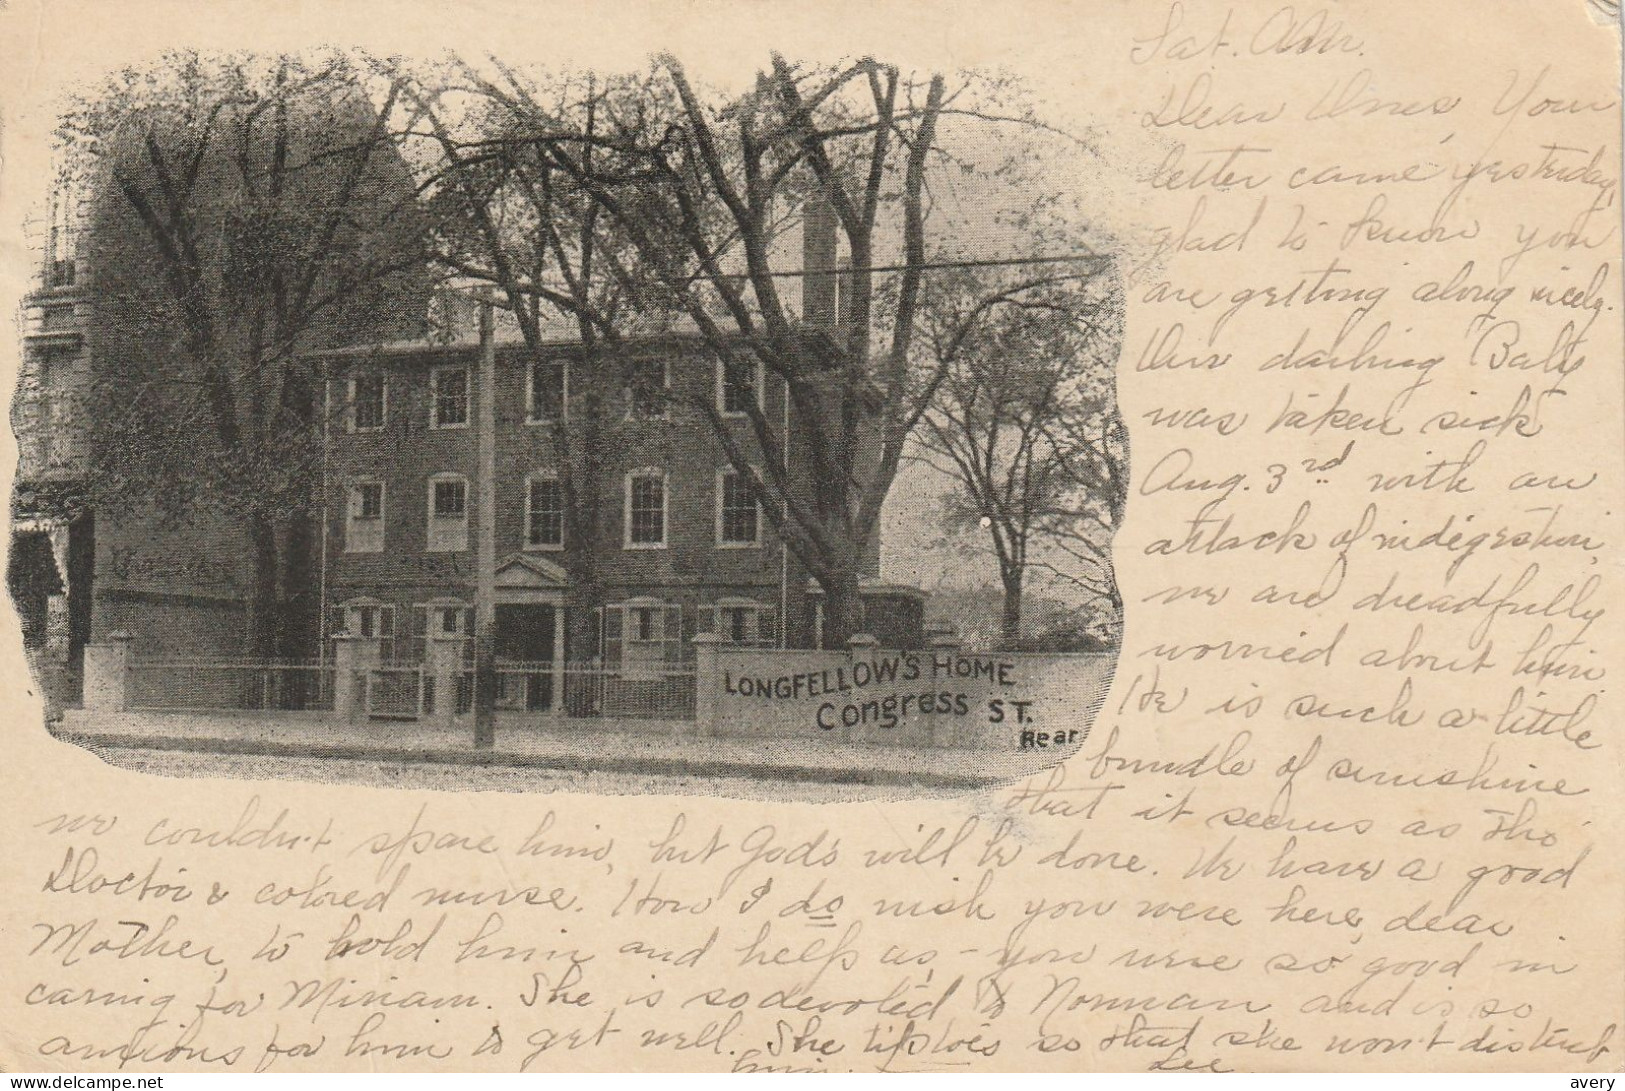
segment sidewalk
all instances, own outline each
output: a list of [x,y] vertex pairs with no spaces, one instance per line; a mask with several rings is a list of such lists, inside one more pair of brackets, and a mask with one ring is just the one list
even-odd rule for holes
[[1070,749],[1000,752],[845,744],[823,739],[705,737],[683,732],[674,723],[636,732],[607,730],[589,720],[557,725],[535,719],[497,724],[495,747],[476,751],[470,725],[444,726],[388,721],[339,722],[324,714],[101,712],[69,710],[52,732],[64,741],[81,745],[299,757],[326,757],[414,763],[527,766],[575,771],[657,775],[711,775],[858,785],[893,785],[969,789],[1024,775],[1069,756]]

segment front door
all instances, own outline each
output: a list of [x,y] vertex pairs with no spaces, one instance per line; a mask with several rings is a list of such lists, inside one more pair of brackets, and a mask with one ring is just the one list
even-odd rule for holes
[[495,606],[495,652],[498,668],[498,707],[509,710],[548,711],[553,707],[553,666],[556,625],[556,607],[550,604],[505,604]]

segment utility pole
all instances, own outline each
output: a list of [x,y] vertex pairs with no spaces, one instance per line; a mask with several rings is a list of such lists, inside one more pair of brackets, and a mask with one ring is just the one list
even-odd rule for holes
[[479,359],[476,386],[475,423],[477,445],[475,547],[476,578],[475,595],[475,627],[474,744],[477,749],[491,749],[495,741],[494,717],[497,683],[495,660],[495,491],[496,447],[495,378],[496,362],[494,316],[494,303],[489,294],[481,294],[479,316]]

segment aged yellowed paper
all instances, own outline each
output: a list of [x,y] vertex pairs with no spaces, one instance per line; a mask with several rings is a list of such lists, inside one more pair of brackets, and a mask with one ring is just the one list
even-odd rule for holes
[[0,920],[0,1066],[9,1071],[1617,1071],[1625,1000],[1619,667],[1624,504],[1618,25],[1578,0],[1508,3],[695,4],[11,2],[0,10],[0,225],[15,395],[8,589]]

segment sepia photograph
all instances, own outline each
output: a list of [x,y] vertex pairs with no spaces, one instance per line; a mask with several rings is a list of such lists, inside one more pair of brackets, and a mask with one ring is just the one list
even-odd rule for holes
[[1530,1088],[1611,1090],[1625,1043],[1625,767],[1618,674],[1625,642],[1625,341],[1619,11],[1613,0],[939,2],[552,0],[0,0],[0,292],[12,307],[0,387],[12,410],[0,467],[10,498],[0,629],[0,1091],[188,1091],[252,1072],[269,1086],[654,1074],[691,1086],[722,1073],[956,1074],[990,1083],[1020,1072],[1121,1086],[1204,1072],[1262,1083],[1403,1079],[1449,1090],[1516,1072]]
[[19,452],[8,581],[53,733],[142,772],[529,790],[796,792],[811,798],[986,787],[1057,763],[1077,750],[1110,683],[1123,619],[1110,548],[1127,499],[1128,441],[1114,393],[1124,314],[1118,246],[1070,168],[1099,150],[1053,123],[1015,75],[916,71],[868,57],[825,64],[764,55],[736,93],[705,86],[668,54],[635,71],[569,71],[451,55],[429,63],[340,51],[225,54],[171,51],[77,89],[63,102],[33,230],[38,285],[24,300],[24,372],[12,407]]

